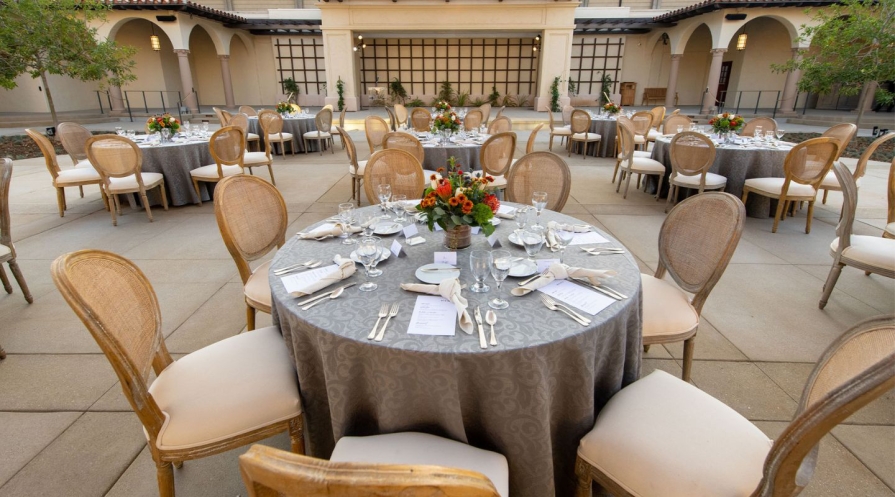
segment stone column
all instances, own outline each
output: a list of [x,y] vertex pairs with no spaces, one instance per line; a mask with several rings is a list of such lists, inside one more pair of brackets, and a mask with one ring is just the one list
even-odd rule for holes
[[218,55],[221,65],[222,79],[226,104],[227,107],[235,107],[235,101],[233,91],[229,61],[230,55]]
[[551,93],[550,88],[555,77],[559,76],[564,82],[560,84],[559,89],[560,96],[559,103],[560,108],[570,103],[567,81],[569,73],[572,50],[574,24],[568,29],[545,29],[541,35],[541,43],[538,53],[538,62],[539,66],[538,77],[538,94],[534,101],[534,110],[539,111],[548,111],[551,103]]
[[679,67],[682,54],[671,54],[671,63],[668,82],[667,84],[665,104],[666,109],[670,109],[675,106],[675,101],[676,85],[678,78]]
[[189,60],[189,50],[185,49],[175,49],[174,51],[178,57],[182,88],[182,95],[185,105],[189,108],[192,113],[198,113],[197,99],[193,91],[194,86],[191,71]]
[[705,114],[709,113],[712,107],[715,107],[716,94],[719,83],[723,57],[727,50],[726,48],[715,48],[711,50],[712,58],[708,76],[707,87],[708,91],[705,93],[702,105],[701,114]]
[[[796,97],[798,93],[797,89],[797,85],[800,78],[800,69],[795,69],[787,73],[780,105],[780,114],[795,114]],[[793,60],[800,61],[801,57],[799,48],[792,48]]]
[[326,71],[327,94],[324,99],[324,104],[333,104],[334,112],[338,112],[338,102],[337,83],[340,78],[344,85],[344,104],[346,109],[351,112],[360,110],[361,101],[359,96],[364,92],[359,87],[355,63],[359,56],[353,50],[354,35],[349,29],[333,29],[327,28],[326,20],[321,24],[324,52],[324,64]]
[[111,86],[110,84],[109,90],[110,94],[111,108],[112,111],[122,111],[125,109],[123,96],[121,88],[117,86]]

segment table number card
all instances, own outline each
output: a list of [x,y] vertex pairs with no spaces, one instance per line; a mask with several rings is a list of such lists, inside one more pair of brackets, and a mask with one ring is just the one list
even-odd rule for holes
[[457,252],[434,252],[434,263],[439,264],[447,264],[453,266],[457,265]]
[[492,248],[499,248],[503,246],[499,240],[497,232],[495,232],[486,238],[489,244]]
[[397,239],[396,238],[391,245],[390,250],[396,257],[406,257],[406,253],[401,243]]
[[475,235],[480,233],[481,228],[478,226],[474,226],[472,227],[471,228],[471,234]]
[[403,228],[403,233],[406,239],[408,239],[413,237],[419,233],[419,232],[416,225],[414,224],[410,224]]

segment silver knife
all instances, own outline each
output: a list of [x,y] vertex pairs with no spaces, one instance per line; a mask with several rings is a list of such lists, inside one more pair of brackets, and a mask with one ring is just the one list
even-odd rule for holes
[[[336,291],[340,289],[338,288],[333,290],[311,298],[305,300],[297,303],[296,305],[301,306],[329,296]],[[339,288],[347,288],[357,284],[353,282]]]
[[480,346],[483,350],[488,348],[484,330],[482,318],[479,307],[477,305],[474,315],[478,328],[480,342]]
[[594,285],[587,281],[581,280],[582,279],[573,278],[572,281],[586,287],[597,291],[616,300],[623,300],[623,297],[621,295],[599,286]]

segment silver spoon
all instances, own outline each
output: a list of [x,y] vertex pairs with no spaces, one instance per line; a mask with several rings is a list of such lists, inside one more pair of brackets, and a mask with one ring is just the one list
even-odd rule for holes
[[[344,291],[344,287],[342,287],[333,292],[329,297],[329,299],[335,299],[339,297]],[[302,310],[308,310],[314,306],[323,302],[329,300],[325,298],[312,303],[302,307]]]
[[495,334],[494,329],[494,325],[497,321],[496,315],[493,310],[488,310],[486,314],[486,323],[490,325],[490,346],[496,346],[498,345]]

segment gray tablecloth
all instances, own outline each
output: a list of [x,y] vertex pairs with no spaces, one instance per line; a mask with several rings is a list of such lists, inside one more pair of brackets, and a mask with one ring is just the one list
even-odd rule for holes
[[462,170],[469,171],[481,170],[480,155],[481,145],[459,146],[454,144],[445,147],[439,146],[424,146],[425,158],[423,166],[424,170],[436,170],[440,167],[448,168],[448,160],[451,156],[455,157],[458,164],[462,165]]
[[[727,184],[724,191],[741,198],[745,181],[750,178],[769,177],[784,177],[783,167],[785,159],[792,145],[783,145],[779,148],[762,147],[758,148],[743,148],[738,145],[716,146],[716,158],[709,171],[727,177]],[[750,194],[747,200],[746,207],[748,216],[761,218],[773,215],[771,199],[760,195]],[[661,137],[655,142],[651,158],[664,164],[666,168],[666,183],[671,172],[670,149],[671,137]],[[777,205],[775,200],[773,206]]]
[[[296,363],[306,420],[309,454],[328,459],[337,439],[347,435],[361,436],[404,431],[423,431],[505,454],[510,464],[510,494],[516,497],[572,496],[577,443],[593,426],[596,415],[612,395],[639,377],[641,362],[642,301],[638,266],[630,255],[592,257],[575,247],[569,249],[565,261],[571,265],[614,269],[620,273],[612,286],[632,298],[614,303],[593,317],[592,325],[584,328],[560,313],[547,310],[538,300],[537,291],[524,297],[510,297],[507,291],[520,280],[508,278],[502,290],[511,307],[497,312],[498,347],[480,350],[477,334],[468,335],[458,329],[453,337],[436,337],[405,334],[417,295],[398,289],[401,282],[416,282],[414,270],[433,260],[433,251],[442,251],[443,232],[430,233],[422,228],[427,243],[407,248],[407,258],[392,258],[378,265],[385,273],[376,279],[379,289],[363,293],[352,287],[341,298],[301,312],[285,291],[279,277],[271,275],[274,322],[279,325]],[[291,238],[273,260],[273,269],[313,258],[330,260],[336,253],[347,256],[352,249],[335,239],[320,241]],[[366,340],[382,303],[400,302],[400,311],[380,343]],[[469,299],[470,311],[479,305],[485,314],[488,299],[495,295],[495,282],[489,278],[490,294],[462,293]],[[516,225],[506,220],[497,229],[501,243],[517,256],[525,253],[506,239]],[[468,262],[471,248],[457,252],[463,283],[473,284]],[[573,220],[568,216],[544,211],[543,220]],[[484,235],[474,235],[473,248],[488,248]],[[361,266],[348,281],[364,282]],[[542,251],[541,258],[558,256]],[[390,244],[393,237],[383,237],[385,244]]]
[[[291,133],[293,137],[292,144],[294,148],[295,152],[306,152],[303,139],[304,133],[317,130],[315,119],[312,117],[288,118],[284,119],[283,132]],[[249,132],[262,136],[262,132],[257,118],[249,118]],[[317,140],[308,142],[308,151],[317,151]],[[260,142],[261,150],[264,150],[263,136]],[[274,144],[274,150],[277,150],[278,145]]]
[[[191,170],[214,163],[207,140],[184,143],[175,143],[163,145],[140,147],[143,156],[142,171],[160,173],[164,175],[169,204],[175,206],[198,203],[199,199],[194,189],[190,174]],[[200,182],[199,187],[202,194],[202,200],[207,201],[211,199],[215,183]],[[148,192],[148,197],[152,205],[161,205],[158,188]]]
[[596,133],[601,135],[601,142],[588,145],[588,155],[599,157],[615,157],[616,144],[615,144],[617,132],[616,126],[617,122],[613,119],[606,119],[592,118],[590,129],[590,133]]

